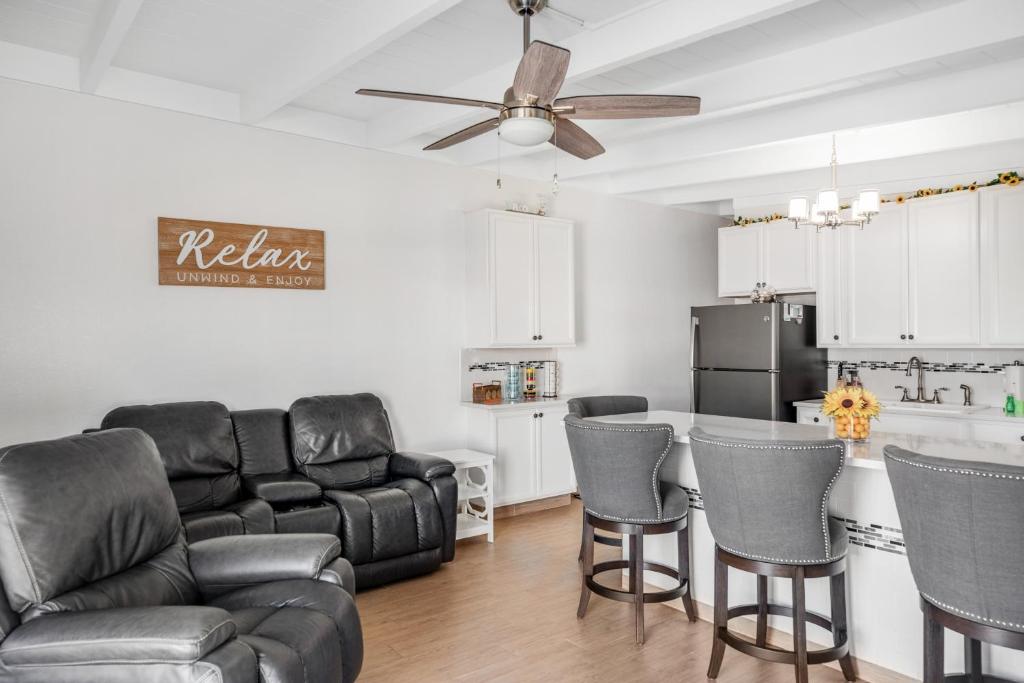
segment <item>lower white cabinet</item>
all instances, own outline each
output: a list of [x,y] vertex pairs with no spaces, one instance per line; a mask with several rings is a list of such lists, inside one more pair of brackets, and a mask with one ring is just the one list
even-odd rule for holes
[[543,404],[493,408],[479,407],[469,408],[467,447],[494,454],[495,488],[494,503],[500,506],[571,493],[576,487],[563,420],[568,411],[565,403],[541,403]]
[[[937,437],[943,437],[994,443],[1019,444],[1024,443],[1024,419],[1020,419],[1020,424],[1015,424],[1011,421],[997,421],[978,419],[972,419],[969,415],[952,418],[948,416],[897,414],[883,410],[881,417],[872,424],[872,431],[897,433]],[[822,415],[818,408],[806,407],[797,407],[797,421],[801,424],[815,424],[825,426],[829,424],[829,418]]]

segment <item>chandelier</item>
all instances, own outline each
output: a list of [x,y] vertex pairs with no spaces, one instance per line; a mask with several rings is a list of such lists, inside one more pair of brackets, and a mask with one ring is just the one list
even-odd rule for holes
[[852,201],[846,217],[841,212],[848,207],[840,206],[837,185],[837,169],[836,136],[832,135],[831,176],[831,187],[818,192],[815,203],[810,206],[807,197],[793,197],[789,203],[788,219],[793,221],[795,228],[812,225],[819,231],[826,226],[834,230],[843,225],[853,225],[863,228],[879,210],[880,194],[878,190],[870,189],[860,191],[858,198]]

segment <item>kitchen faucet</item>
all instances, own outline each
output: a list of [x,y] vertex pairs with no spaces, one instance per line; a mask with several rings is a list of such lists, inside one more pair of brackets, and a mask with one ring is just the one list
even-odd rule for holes
[[[916,362],[917,372],[917,394],[915,399],[909,398],[908,388],[898,384],[895,388],[904,390],[900,402],[908,402],[923,403],[942,404],[939,391],[947,391],[950,389],[944,387],[933,390],[933,396],[930,400],[925,398],[925,388],[923,363],[919,356],[912,356],[907,364],[906,376],[911,376],[914,365]],[[968,395],[967,401],[970,400]]]

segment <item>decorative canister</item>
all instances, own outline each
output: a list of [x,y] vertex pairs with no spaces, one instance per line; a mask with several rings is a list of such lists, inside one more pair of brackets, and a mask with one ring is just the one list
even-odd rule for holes
[[505,401],[517,401],[522,399],[521,363],[517,362],[510,362],[507,367],[507,373],[505,385]]
[[557,398],[558,394],[557,384],[558,382],[558,362],[553,360],[548,360],[541,363],[544,377],[544,388],[542,394],[542,398]]

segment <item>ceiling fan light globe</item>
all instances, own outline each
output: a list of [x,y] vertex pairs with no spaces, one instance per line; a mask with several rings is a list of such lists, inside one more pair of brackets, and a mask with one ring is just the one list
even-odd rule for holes
[[554,124],[546,118],[509,118],[501,122],[499,129],[499,134],[503,140],[519,146],[534,146],[549,140],[554,132]]

